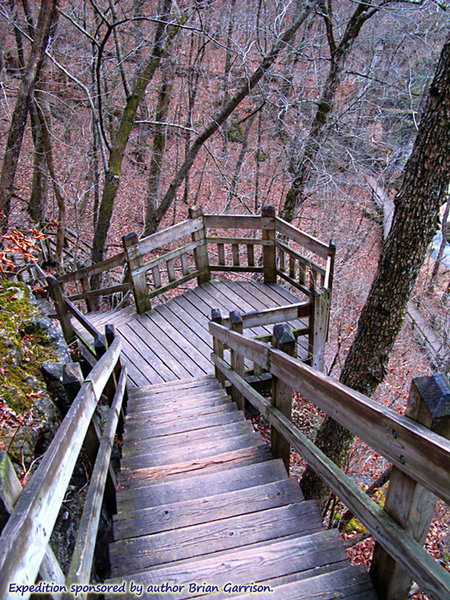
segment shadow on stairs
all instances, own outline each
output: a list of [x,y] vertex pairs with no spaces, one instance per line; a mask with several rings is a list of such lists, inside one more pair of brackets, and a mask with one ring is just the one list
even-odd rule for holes
[[304,501],[297,480],[288,477],[281,459],[275,460],[266,444],[213,377],[172,382],[130,390],[123,443],[123,454],[117,499],[118,511],[114,525],[114,541],[110,547],[113,583],[125,584],[126,596],[177,599],[205,596],[218,600],[224,598],[269,598],[273,600],[322,600],[343,599],[376,600],[368,574],[356,567],[350,567],[337,531],[324,531],[316,505],[313,501]]

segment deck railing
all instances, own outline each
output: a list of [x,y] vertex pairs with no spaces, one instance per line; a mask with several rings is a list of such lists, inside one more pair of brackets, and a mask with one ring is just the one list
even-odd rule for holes
[[[308,331],[298,332],[308,338],[308,356],[314,367],[323,368],[323,352],[327,338],[336,246],[331,243],[327,245],[277,217],[274,207],[263,207],[260,215],[203,215],[202,208],[190,208],[188,220],[141,239],[133,232],[123,237],[123,252],[96,264],[59,277],[58,281],[63,286],[71,281],[81,285],[81,290],[63,300],[60,292],[52,295],[58,305],[57,310],[59,318],[67,323],[63,328],[66,338],[72,340],[78,333],[71,330],[68,312],[80,319],[80,311],[76,312],[73,302],[85,300],[88,311],[94,310],[94,299],[101,296],[132,291],[137,311],[140,315],[151,308],[152,299],[196,278],[198,284],[209,281],[212,273],[260,273],[265,283],[275,283],[281,278],[305,296],[309,308],[302,311],[309,319]],[[91,289],[91,281],[101,275],[119,269],[126,270],[124,281],[117,285]]]
[[[413,381],[406,415],[400,415],[324,375],[291,356],[294,339],[286,324],[274,327],[273,345],[242,336],[242,319],[235,312],[227,323],[219,323],[216,318],[210,322],[209,330],[213,337],[214,349],[212,356],[218,378],[223,384],[227,379],[232,387],[232,395],[242,410],[248,401],[264,416],[272,427],[272,450],[277,457],[281,457],[289,469],[290,448],[295,449],[365,526],[377,542],[370,574],[381,599],[402,599],[408,597],[412,578],[425,590],[437,598],[450,598],[450,574],[422,548],[437,504],[434,494],[450,504],[450,444],[448,440],[450,425],[448,402],[450,387],[445,376],[421,377]],[[350,477],[346,475],[291,422],[292,390],[299,393],[357,436],[394,465],[384,509],[371,500]],[[252,361],[272,374],[272,398],[268,399],[257,392],[244,378],[244,359]],[[228,364],[224,359],[224,348],[229,348],[231,355]],[[257,319],[249,319],[253,326],[258,324]]]
[[[126,369],[120,366],[121,343],[119,337],[109,336],[110,344],[83,382],[81,372],[73,378],[74,362],[71,366],[72,381],[67,381],[66,391],[73,401],[53,440],[23,491],[6,453],[0,453],[0,527],[6,522],[0,537],[0,598],[15,597],[28,598],[32,589],[16,587],[33,585],[39,572],[42,581],[52,583],[50,594],[55,598],[62,598],[63,593],[71,590],[71,585],[89,585],[95,544],[103,499],[110,504],[111,511],[115,510],[115,476],[110,464],[110,457],[118,425],[120,430],[122,406],[124,402],[127,379]],[[83,443],[93,466],[69,572],[66,578],[48,543]],[[110,407],[105,425],[102,430],[95,414],[96,407],[102,396]],[[72,597],[81,595],[72,593]]]
[[[199,284],[209,280],[212,272],[237,273],[245,272],[262,274],[266,283],[276,283],[278,277],[287,281],[294,287],[309,297],[322,290],[332,293],[335,247],[332,243],[328,245],[301,231],[276,216],[274,207],[264,207],[259,215],[204,215],[201,208],[189,209],[189,218],[183,222],[141,239],[134,232],[123,237],[124,251],[104,261],[59,277],[60,283],[81,282],[82,291],[69,297],[71,301],[91,299],[95,297],[132,289],[138,313],[146,312],[151,306],[151,299],[196,277]],[[127,267],[127,281],[119,285],[95,289],[90,289],[90,278],[123,266]]]

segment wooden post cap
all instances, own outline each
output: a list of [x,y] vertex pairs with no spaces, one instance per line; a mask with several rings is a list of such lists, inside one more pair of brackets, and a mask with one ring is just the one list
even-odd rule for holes
[[243,323],[242,317],[238,311],[232,310],[234,311],[230,311],[229,316],[231,325],[234,326],[238,325]]
[[261,216],[266,217],[274,217],[276,214],[276,207],[272,205],[267,205],[269,206],[262,206],[261,209]]
[[211,319],[213,322],[221,324],[222,323],[222,319],[221,312],[219,308],[213,308],[215,309],[211,309]]
[[136,233],[134,231],[122,236],[122,242],[125,247],[129,247],[138,243],[138,237]]
[[200,206],[196,206],[192,207],[189,207],[188,210],[188,216],[190,219],[194,219],[198,217],[203,215],[203,208]]
[[446,375],[442,374],[432,374],[434,375],[418,377],[413,379],[414,384],[421,398],[430,414],[430,417],[433,424],[442,419],[450,417],[450,382]]
[[274,325],[273,330],[272,340],[272,344],[277,348],[281,349],[288,344],[295,344],[295,338],[292,333],[291,329],[287,323],[281,323]]

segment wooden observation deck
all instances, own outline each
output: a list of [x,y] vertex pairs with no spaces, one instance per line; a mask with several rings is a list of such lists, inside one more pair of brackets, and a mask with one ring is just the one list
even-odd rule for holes
[[[189,220],[139,241],[134,233],[123,238],[123,252],[100,263],[47,282],[66,340],[80,349],[81,366],[70,364],[66,370],[66,389],[73,403],[47,453],[22,494],[15,483],[7,500],[0,494],[11,515],[2,534],[0,549],[0,598],[20,597],[10,593],[10,582],[31,585],[37,577],[61,583],[63,593],[78,585],[80,594],[89,591],[93,553],[103,497],[114,513],[114,541],[110,546],[111,578],[95,590],[109,597],[180,599],[186,598],[300,600],[370,600],[408,597],[412,572],[416,581],[438,598],[450,597],[449,574],[426,554],[422,546],[437,496],[449,502],[450,446],[447,441],[448,415],[442,415],[442,399],[449,395],[448,381],[437,378],[416,378],[405,418],[323,375],[323,352],[327,336],[335,250],[277,218],[272,208],[264,208],[260,216],[217,216],[190,210]],[[375,504],[290,421],[294,389],[365,441],[395,466],[384,510]],[[297,479],[289,477],[290,448],[296,449],[371,532],[377,541],[370,575],[362,569],[350,566],[337,530],[324,530],[315,501],[304,501]],[[93,470],[69,572],[64,574],[47,544],[83,439]],[[245,417],[251,404],[271,425],[270,448]],[[115,435],[122,439],[121,472],[116,475],[108,464]],[[101,312],[95,308],[97,296],[120,295],[118,308]],[[101,397],[111,405],[106,423],[101,427],[94,410]],[[270,381],[271,398],[259,394],[257,383]],[[90,277],[103,275],[103,288],[91,290]],[[133,294],[134,306],[120,307],[127,294]],[[86,301],[87,315],[75,303]],[[1,464],[10,481],[12,470]]]

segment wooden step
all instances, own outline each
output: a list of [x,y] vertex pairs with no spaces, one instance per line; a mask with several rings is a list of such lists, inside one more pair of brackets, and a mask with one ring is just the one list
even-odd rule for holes
[[199,499],[209,496],[240,490],[288,478],[282,459],[277,459],[266,462],[261,461],[252,464],[239,466],[218,472],[194,473],[189,478],[189,486],[183,478],[162,482],[150,482],[149,484],[136,489],[119,489],[117,493],[118,514],[123,514],[150,507],[154,507],[178,502]]
[[184,420],[180,423],[167,423],[158,427],[154,427],[151,431],[146,428],[133,431],[125,432],[123,438],[124,443],[147,438],[164,436],[218,426],[231,423],[246,420],[241,410],[236,412],[221,414],[214,414],[206,416],[200,419],[194,417],[189,419]]
[[123,540],[110,544],[110,557],[113,576],[125,574],[132,569],[139,571],[147,568],[188,558],[205,555],[222,550],[245,547],[251,544],[294,534],[307,535],[321,530],[322,524],[315,501],[304,501],[283,506],[228,518],[208,523],[190,526],[151,535]]
[[[257,594],[258,600],[274,600],[274,597],[286,600],[369,600],[377,600],[369,575],[364,569],[353,566],[349,566],[335,571],[277,586],[267,586],[272,590]],[[232,596],[237,600],[254,600],[255,592],[242,595]]]
[[157,406],[166,402],[186,401],[189,400],[192,402],[201,398],[206,398],[213,397],[217,395],[226,395],[224,389],[219,386],[215,386],[208,389],[199,388],[194,390],[190,390],[174,392],[167,392],[155,394],[147,394],[140,397],[134,397],[130,399],[130,406],[135,407],[139,407],[153,403]]
[[280,480],[265,484],[191,500],[176,501],[165,505],[134,511],[120,512],[114,519],[114,537],[116,541],[130,537],[135,537],[223,519],[298,502],[303,499],[300,487],[297,481],[291,478]]
[[199,387],[206,387],[209,385],[218,386],[219,384],[213,375],[206,375],[203,377],[199,377],[194,379],[190,378],[188,379],[171,381],[162,383],[145,386],[141,386],[131,391],[132,398],[133,397],[149,392],[154,393],[159,392],[181,390],[189,389]]
[[213,457],[207,457],[200,459],[193,459],[165,466],[150,467],[133,470],[125,470],[119,473],[117,480],[120,487],[125,488],[139,487],[153,481],[160,481],[174,478],[191,476],[193,473],[219,471],[224,469],[246,464],[250,464],[267,460],[272,456],[269,448],[264,443],[253,447],[235,450],[218,454]]
[[144,451],[143,448],[141,454],[130,457],[123,458],[121,464],[122,470],[132,470],[144,468],[176,464],[180,462],[180,456],[185,461],[197,460],[218,455],[223,453],[259,445],[263,442],[261,435],[255,432],[250,433],[228,439],[226,438],[218,438],[214,440],[209,440],[205,442],[196,441],[190,445],[179,446],[164,450],[159,449],[156,453],[151,446]]
[[[194,559],[183,560],[170,564],[151,568],[145,571],[122,574],[108,583],[133,582],[144,587],[161,585],[168,582],[172,585],[185,586],[174,595],[165,591],[149,591],[146,597],[161,600],[184,600],[198,594],[190,592],[189,587],[192,582],[205,582],[218,586],[220,592],[227,583],[242,584],[256,583],[265,581],[274,583],[282,577],[294,574],[299,578],[303,575],[306,580],[320,569],[331,570],[339,568],[348,563],[346,553],[336,530],[322,531],[306,536],[292,536],[283,540],[278,540],[247,546],[239,550],[229,550]],[[280,596],[272,595],[272,600],[285,600]],[[128,598],[134,597],[129,593]]]
[[138,406],[127,404],[127,414],[131,415],[156,411],[166,411],[187,409],[209,404],[217,404],[231,402],[231,398],[223,392],[215,392],[208,395],[200,395],[194,398],[188,397],[184,397],[179,399],[175,399],[172,397],[161,402],[150,399],[147,400]]
[[188,420],[194,418],[202,419],[205,416],[216,414],[225,414],[238,411],[235,403],[228,402],[210,406],[209,404],[194,407],[184,411],[180,411],[164,412],[157,411],[150,413],[142,412],[140,416],[137,414],[133,417],[125,420],[125,431],[138,431],[143,428],[147,428],[151,430],[155,427],[169,423],[171,426]]
[[227,424],[214,427],[179,433],[156,438],[143,439],[138,441],[130,442],[122,446],[122,454],[124,458],[145,452],[150,448],[154,451],[160,451],[167,450],[176,446],[181,449],[197,441],[201,443],[211,440],[215,440],[223,437],[229,439],[241,434],[250,433],[254,431],[253,427],[250,421],[241,421],[233,423]]

